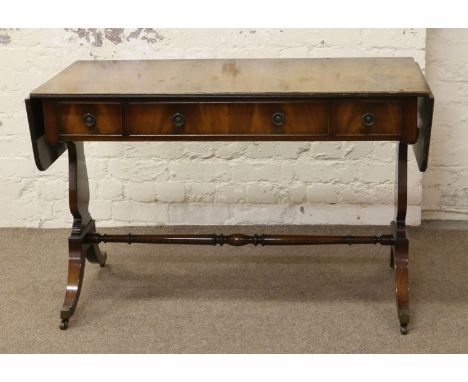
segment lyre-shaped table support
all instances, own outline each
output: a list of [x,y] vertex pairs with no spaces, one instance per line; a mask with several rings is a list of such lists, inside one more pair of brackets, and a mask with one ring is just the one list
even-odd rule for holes
[[65,329],[68,327],[70,318],[73,314],[76,308],[80,294],[84,274],[85,262],[85,258],[92,263],[97,263],[104,267],[106,260],[106,254],[101,252],[97,244],[84,242],[87,234],[95,232],[95,223],[92,219],[89,212],[89,186],[83,146],[83,142],[75,143],[71,142],[67,144],[69,163],[69,201],[70,211],[73,216],[73,220],[72,231],[68,241],[69,245],[68,278],[64,302],[60,313],[61,321],[60,328]]
[[401,333],[405,335],[408,331],[409,315],[408,267],[408,242],[405,223],[407,206],[407,159],[408,145],[403,143],[397,144],[397,161],[395,191],[395,199],[396,211],[395,220],[391,223],[393,230],[392,234],[376,236],[362,236],[344,235],[340,236],[320,235],[248,235],[240,234],[224,235],[220,234],[206,235],[189,234],[157,235],[107,235],[97,233],[88,209],[89,205],[89,188],[83,146],[83,142],[75,143],[67,143],[69,163],[69,190],[70,210],[73,216],[72,232],[69,238],[69,254],[68,279],[64,303],[61,312],[61,329],[66,329],[78,303],[84,274],[85,260],[105,266],[106,254],[100,251],[98,244],[102,242],[129,243],[203,245],[224,245],[241,246],[250,244],[255,245],[315,245],[338,244],[379,244],[391,247],[390,260],[391,267],[395,269],[395,277],[397,310]]
[[406,234],[407,191],[407,159],[408,145],[400,142],[397,148],[397,164],[395,174],[395,205],[396,209],[395,214],[395,219],[392,223],[394,244],[391,248],[390,259],[390,266],[395,269],[395,288],[398,318],[400,323],[400,330],[402,334],[407,334],[408,330],[409,316],[409,290],[408,273],[409,251],[409,241]]

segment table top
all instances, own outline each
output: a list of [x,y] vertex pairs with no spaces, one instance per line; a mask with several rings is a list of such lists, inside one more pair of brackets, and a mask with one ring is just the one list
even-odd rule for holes
[[367,95],[429,95],[430,90],[419,66],[412,58],[303,58],[275,59],[179,59],[175,60],[77,61],[31,93],[31,97],[79,97],[92,96],[105,97],[138,96],[169,97],[277,96],[281,97]]

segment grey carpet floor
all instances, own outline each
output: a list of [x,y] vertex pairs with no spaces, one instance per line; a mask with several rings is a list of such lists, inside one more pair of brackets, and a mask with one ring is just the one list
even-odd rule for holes
[[[393,271],[388,266],[388,247],[368,245],[354,246],[264,247],[215,247],[108,244],[101,246],[108,254],[108,264],[103,268],[88,262],[80,301],[68,331],[59,331],[59,312],[63,299],[67,267],[67,230],[1,229],[0,278],[0,352],[5,353],[446,353],[468,353],[468,230],[439,227],[428,224],[410,230],[410,268],[411,322],[409,336],[400,336],[394,297]],[[224,227],[220,229],[212,227],[163,227],[155,229],[131,229],[132,232],[168,232],[230,233],[234,232],[283,233],[344,233],[341,227]],[[354,234],[389,233],[388,227],[346,227],[345,231]],[[99,232],[126,233],[128,229],[104,229]]]

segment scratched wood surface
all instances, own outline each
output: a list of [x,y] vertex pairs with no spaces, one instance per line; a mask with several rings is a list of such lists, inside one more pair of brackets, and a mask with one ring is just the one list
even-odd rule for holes
[[429,88],[417,63],[411,58],[307,58],[305,59],[221,59],[106,61],[77,61],[31,93],[31,97],[42,97],[119,96],[172,96],[176,97],[199,96],[246,96],[265,95],[296,96],[364,94],[380,94],[425,95],[429,94]]

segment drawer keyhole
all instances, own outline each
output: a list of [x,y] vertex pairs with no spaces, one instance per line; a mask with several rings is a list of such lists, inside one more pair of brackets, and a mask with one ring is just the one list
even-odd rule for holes
[[375,115],[372,113],[365,113],[362,117],[362,122],[365,127],[370,127],[374,125],[375,121]]
[[95,126],[96,124],[96,118],[93,114],[89,113],[87,113],[83,115],[82,119],[87,128],[91,128]]

